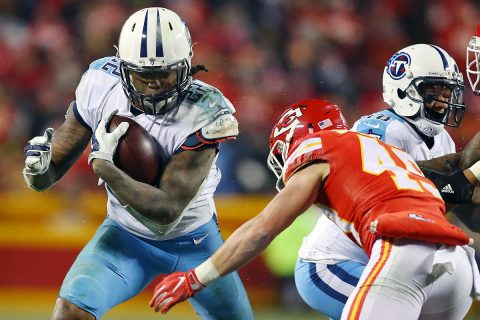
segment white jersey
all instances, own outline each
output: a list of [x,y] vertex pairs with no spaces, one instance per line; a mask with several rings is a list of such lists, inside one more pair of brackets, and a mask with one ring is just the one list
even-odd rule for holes
[[[352,129],[354,131],[373,135],[385,142],[400,148],[404,150],[412,156],[416,161],[427,160],[455,152],[455,145],[448,132],[444,129],[434,137],[433,147],[429,148],[418,133],[412,128],[408,122],[391,111],[384,110],[361,118],[354,125]],[[358,246],[343,233],[338,226],[324,215],[318,221],[314,229],[309,235],[304,238],[302,245],[299,251],[299,257],[307,261],[328,264],[333,264],[343,261],[357,261],[365,264],[368,262],[368,258],[362,248]]]
[[[179,104],[157,116],[149,115],[131,110],[130,102],[123,90],[119,70],[119,61],[114,57],[107,57],[93,62],[83,76],[76,90],[76,104],[74,110],[76,118],[85,126],[93,132],[104,115],[109,114],[114,110],[118,108],[118,114],[133,119],[146,129],[158,142],[164,156],[167,160],[171,158],[173,154],[181,150],[187,138],[195,137],[195,133],[201,133],[210,128],[217,129],[225,121],[216,121],[220,116],[229,115],[236,122],[232,115],[236,111],[229,100],[217,89],[196,79],[182,94]],[[106,186],[108,196],[107,211],[108,216],[132,233],[146,238],[158,240],[165,240],[177,237],[190,232],[209,221],[216,212],[213,196],[221,177],[221,173],[214,161],[208,175],[196,195],[191,201],[178,224],[167,234],[163,236],[159,236],[153,233],[124,209],[117,199]],[[209,138],[201,136],[206,140]]]

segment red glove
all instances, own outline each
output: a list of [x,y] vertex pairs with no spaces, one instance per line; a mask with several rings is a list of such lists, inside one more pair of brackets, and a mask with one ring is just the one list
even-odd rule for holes
[[153,297],[148,305],[153,308],[155,312],[161,311],[164,314],[177,303],[184,301],[193,296],[205,287],[198,279],[193,269],[192,269],[187,272],[176,272],[166,276],[156,285]]

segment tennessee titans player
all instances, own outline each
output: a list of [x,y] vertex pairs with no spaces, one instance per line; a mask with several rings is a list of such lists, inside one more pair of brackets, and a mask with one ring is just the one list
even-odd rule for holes
[[[474,163],[471,153],[479,142],[474,138],[470,147],[463,153],[455,154],[455,144],[443,125],[456,127],[460,124],[465,108],[463,101],[463,78],[453,58],[445,51],[437,46],[425,44],[416,44],[400,50],[389,59],[383,73],[383,99],[391,108],[360,118],[354,125],[352,130],[374,136],[409,153],[426,172],[428,168],[441,169],[449,174],[463,160],[465,169]],[[334,319],[340,319],[344,305],[358,281],[368,261],[367,255],[352,240],[352,236],[341,231],[326,215],[322,215],[314,229],[304,240],[299,252],[299,257],[295,271],[295,279],[300,295],[314,309]],[[439,180],[437,186],[445,201],[455,203],[471,202],[473,188],[461,170],[447,180],[439,173],[432,171],[431,180]],[[451,190],[454,185],[460,185],[463,190]]]
[[[69,107],[65,121],[55,132],[50,128],[41,136],[33,138],[27,145],[24,175],[27,185],[34,190],[41,191],[52,187],[69,169],[86,147],[93,134],[98,142],[93,145],[89,160],[95,172],[105,183],[108,196],[107,218],[79,255],[64,279],[51,319],[99,319],[111,308],[138,295],[159,273],[169,273],[175,270],[186,271],[207,259],[223,242],[217,223],[213,195],[221,176],[216,164],[219,142],[237,137],[238,125],[234,115],[235,109],[219,90],[192,77],[191,59],[193,55],[189,29],[177,14],[165,8],[155,7],[140,10],[127,19],[120,33],[117,56],[103,58],[93,62],[83,76],[76,91],[76,98]],[[135,181],[114,165],[112,158],[120,137],[128,130],[128,123],[122,123],[110,134],[105,130],[111,116],[116,113],[134,119],[156,139],[168,162],[156,187]],[[245,290],[237,274],[233,274],[189,301],[202,319],[253,319],[253,313]]]

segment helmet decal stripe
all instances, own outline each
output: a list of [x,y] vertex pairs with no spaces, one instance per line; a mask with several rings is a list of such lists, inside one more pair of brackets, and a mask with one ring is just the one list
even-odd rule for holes
[[163,57],[164,55],[162,37],[162,31],[160,21],[160,12],[157,8],[157,19],[156,38],[156,57]]
[[142,34],[141,45],[140,57],[147,57],[147,34],[148,18],[148,14],[149,10],[146,10],[145,18],[143,28]]
[[448,63],[447,59],[445,55],[440,48],[434,45],[429,45],[432,47],[438,52],[441,57],[443,64],[444,70],[447,70],[449,66]]

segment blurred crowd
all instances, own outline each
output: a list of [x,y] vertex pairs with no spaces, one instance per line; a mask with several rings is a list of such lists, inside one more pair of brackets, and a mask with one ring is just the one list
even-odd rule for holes
[[[23,166],[23,146],[32,136],[41,134],[47,126],[59,127],[70,102],[75,99],[75,89],[82,74],[93,60],[117,54],[115,48],[121,26],[129,15],[143,7],[162,6],[176,11],[186,22],[190,29],[194,46],[193,64],[204,64],[210,71],[197,74],[198,78],[219,88],[235,105],[241,133],[237,141],[222,144],[219,162],[224,177],[219,192],[273,192],[273,176],[266,169],[268,139],[273,120],[289,104],[299,99],[317,97],[328,99],[343,107],[350,124],[362,115],[384,108],[381,81],[384,64],[395,51],[414,43],[431,43],[441,46],[453,55],[463,72],[465,68],[465,49],[480,17],[480,3],[476,0],[263,0],[192,0],[158,1],[130,0],[0,0],[0,154],[0,189],[24,188],[20,172]],[[460,149],[479,129],[480,98],[475,97],[467,86],[467,112],[459,129],[448,129]],[[84,156],[59,186],[74,185],[78,188],[96,188],[96,179]]]

